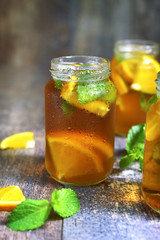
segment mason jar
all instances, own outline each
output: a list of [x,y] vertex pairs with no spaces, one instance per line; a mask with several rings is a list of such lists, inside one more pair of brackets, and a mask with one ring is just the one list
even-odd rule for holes
[[160,71],[158,76],[157,83],[157,95],[153,97],[150,101],[153,103],[150,107],[147,113],[146,121],[145,140],[144,158],[143,165],[142,191],[144,199],[151,208],[160,213]]
[[130,128],[134,125],[140,124],[145,122],[146,116],[146,109],[148,100],[152,95],[156,93],[156,87],[155,80],[157,76],[157,72],[160,71],[160,66],[157,60],[159,53],[159,45],[156,43],[151,41],[137,40],[122,40],[116,42],[114,48],[114,57],[111,62],[111,77],[117,89],[116,110],[115,130],[117,135],[122,135],[126,136]]
[[74,185],[89,185],[96,184],[106,179],[112,170],[114,159],[114,130],[115,108],[116,89],[113,83],[110,79],[110,62],[104,58],[88,56],[66,56],[57,58],[51,59],[51,68],[50,70],[52,78],[46,85],[45,90],[45,135],[46,141],[45,164],[48,172],[55,180],[63,184]]

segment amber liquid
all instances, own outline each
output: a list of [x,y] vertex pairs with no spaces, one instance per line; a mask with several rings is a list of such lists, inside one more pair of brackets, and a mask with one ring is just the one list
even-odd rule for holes
[[146,114],[145,110],[142,110],[140,103],[141,93],[133,90],[130,90],[129,93],[127,93],[123,95],[118,96],[120,103],[121,104],[116,104],[116,113],[115,128],[115,132],[120,135],[127,135],[128,132],[130,128],[134,125],[140,124],[141,123],[145,123],[146,115]]
[[144,198],[150,207],[151,207],[156,211],[160,213],[160,100],[159,100],[154,104],[152,105],[147,113],[146,124],[146,133],[145,148],[144,155],[143,172],[142,187],[142,191]]
[[103,117],[98,116],[83,109],[73,108],[73,112],[69,115],[65,114],[62,108],[63,100],[60,95],[60,90],[54,88],[54,81],[52,80],[46,85],[45,92],[45,118],[46,140],[46,149],[45,162],[47,170],[54,179],[64,184],[75,185],[89,185],[98,183],[104,180],[109,175],[113,168],[114,152],[114,104],[108,113]]
[[160,143],[160,139],[156,139],[158,140],[150,142],[146,141],[145,144],[145,149],[144,160],[143,171],[142,190],[143,195],[145,199],[149,206],[153,207],[152,208],[160,213],[160,163],[156,162],[153,158],[152,154],[154,145],[158,142]]
[[[116,134],[124,136],[126,136],[130,128],[134,125],[145,123],[146,117],[146,112],[145,107],[142,107],[141,103],[141,99],[145,96],[146,103],[151,96],[150,94],[145,94],[137,90],[131,89],[131,85],[134,81],[134,66],[131,70],[133,79],[130,79],[126,69],[120,70],[121,61],[119,64],[115,57],[113,58],[111,62],[111,77],[118,91],[117,95],[116,108],[115,130]],[[156,77],[154,78],[154,75],[150,76],[155,79],[156,79]],[[144,82],[145,80],[145,75],[144,77]],[[145,72],[145,68],[143,71]]]

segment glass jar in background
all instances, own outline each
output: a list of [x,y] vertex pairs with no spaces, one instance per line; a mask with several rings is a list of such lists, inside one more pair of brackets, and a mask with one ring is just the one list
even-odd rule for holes
[[89,185],[96,184],[104,180],[112,171],[114,158],[114,129],[115,107],[116,89],[113,83],[110,79],[110,61],[99,57],[81,56],[67,56],[65,57],[56,58],[51,61],[51,71],[52,79],[47,84],[45,88],[45,120],[46,142],[45,164],[49,173],[54,179],[63,184],[74,185]]
[[158,75],[157,86],[157,96],[151,99],[153,103],[150,107],[147,113],[146,121],[145,142],[144,158],[143,167],[142,191],[144,198],[149,206],[153,208],[156,211],[160,213],[160,71]]
[[115,43],[114,52],[114,57],[111,62],[111,77],[117,89],[116,110],[115,130],[117,135],[127,135],[129,129],[134,125],[140,124],[145,122],[146,114],[146,108],[148,99],[154,94],[155,94],[156,88],[155,80],[157,76],[158,71],[160,71],[160,66],[157,60],[159,53],[159,45],[151,41],[135,40],[122,40]]

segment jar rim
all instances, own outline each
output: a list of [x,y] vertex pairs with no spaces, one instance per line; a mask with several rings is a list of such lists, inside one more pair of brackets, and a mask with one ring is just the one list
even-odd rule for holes
[[56,58],[51,59],[51,67],[50,71],[53,78],[65,81],[68,81],[68,79],[72,80],[72,76],[74,76],[74,81],[83,81],[83,78],[86,82],[86,75],[82,75],[79,77],[78,73],[80,72],[89,71],[89,75],[87,75],[87,79],[90,80],[95,79],[95,76],[97,80],[104,79],[109,75],[110,71],[110,62],[108,59],[100,57],[92,56],[78,55],[75,55],[71,56],[64,56]]
[[107,66],[109,64],[109,60],[105,58],[95,56],[79,55],[75,55],[71,56],[63,56],[51,59],[51,68],[53,64],[61,64],[68,65],[66,64],[71,65],[78,64],[83,66],[84,64],[91,65],[91,66],[95,64],[99,64],[103,65],[103,64]]
[[159,44],[156,42],[150,40],[134,39],[127,39],[123,40],[119,40],[115,43],[114,52],[115,54],[120,53],[124,54],[128,53],[139,54],[149,54],[158,55],[159,51]]

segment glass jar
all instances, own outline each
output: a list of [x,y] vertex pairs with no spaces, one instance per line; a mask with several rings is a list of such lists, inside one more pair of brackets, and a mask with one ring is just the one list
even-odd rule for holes
[[159,84],[157,87],[157,93],[158,91],[157,97],[155,97],[151,99],[153,103],[150,107],[148,112],[147,113],[146,121],[145,142],[144,158],[143,167],[142,191],[144,198],[150,207],[151,207],[156,211],[160,213],[160,71],[159,74],[159,81],[158,79]]
[[123,40],[115,43],[114,52],[114,57],[111,62],[111,77],[117,89],[116,110],[115,130],[117,134],[122,135],[127,135],[129,129],[133,126],[141,123],[145,123],[146,115],[146,108],[148,99],[154,94],[155,94],[156,88],[155,80],[157,76],[158,71],[160,71],[160,66],[157,60],[159,52],[159,45],[151,41],[135,40]]
[[46,167],[50,175],[57,181],[63,184],[74,185],[87,185],[96,184],[104,180],[112,170],[114,158],[114,123],[116,90],[114,85],[110,78],[110,61],[99,57],[81,56],[67,56],[58,58],[52,59],[51,64],[51,71],[52,78],[47,84],[45,88],[45,124],[46,146],[45,161]]

